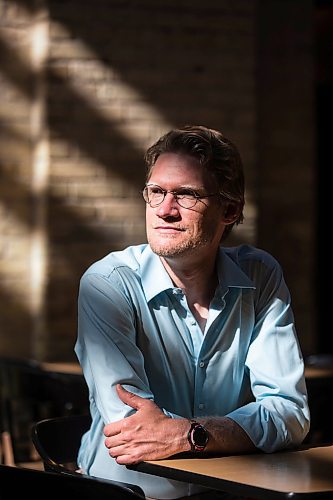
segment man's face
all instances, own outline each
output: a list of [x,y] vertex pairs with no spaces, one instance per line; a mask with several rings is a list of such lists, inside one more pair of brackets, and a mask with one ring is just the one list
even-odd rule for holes
[[[218,195],[199,200],[191,209],[180,207],[172,193],[167,193],[162,203],[154,208],[147,204],[146,211],[146,226],[148,242],[155,253],[162,257],[172,257],[183,255],[203,254],[207,257],[215,254],[225,227],[223,220],[223,204],[221,204]],[[182,192],[186,189],[190,189],[202,196],[217,192],[217,187],[210,175],[203,169],[197,159],[189,155],[172,153],[164,153],[157,159],[147,185],[156,185],[164,190]]]

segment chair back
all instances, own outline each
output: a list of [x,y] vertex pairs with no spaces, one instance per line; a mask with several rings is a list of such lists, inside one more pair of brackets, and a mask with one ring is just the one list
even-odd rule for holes
[[44,419],[35,423],[32,428],[32,440],[35,447],[43,462],[45,470],[60,472],[69,470],[74,472],[78,467],[77,458],[83,434],[89,429],[91,422],[91,416],[87,414],[85,415],[74,415]]
[[35,460],[31,439],[31,430],[33,423],[47,418],[81,414],[89,412],[89,401],[87,384],[82,374],[64,373],[55,372],[43,368],[43,364],[31,359],[7,357],[0,356],[0,430],[2,436],[9,436],[12,444],[13,454],[13,459],[15,463],[29,462]]
[[[53,472],[64,475],[83,476],[92,479],[100,479],[93,476],[87,476],[78,472],[77,456],[78,454],[82,436],[89,428],[91,423],[91,419],[90,415],[69,415],[69,416],[50,418],[39,421],[34,424],[32,428],[32,441],[43,462],[45,471],[49,472]],[[145,498],[144,492],[139,486],[109,479],[104,479],[103,481],[113,485],[114,488],[127,491],[134,496],[130,498]]]
[[[311,419],[311,423],[310,430],[304,442],[311,445],[333,443],[333,432],[331,415],[328,409],[331,403],[331,396],[333,389],[333,354],[324,353],[310,355],[305,358],[305,368],[309,371],[306,377],[306,381]],[[310,376],[311,369],[314,374]]]
[[41,411],[40,398],[43,391],[41,386],[42,372],[37,361],[26,359],[6,357],[0,356],[0,429],[2,437],[8,437],[12,447],[13,461],[18,462],[25,462],[31,460],[31,423],[37,419],[41,419]]
[[141,497],[128,489],[115,485],[109,481],[96,478],[91,478],[80,474],[74,475],[59,474],[27,468],[15,467],[0,465],[0,500],[10,500],[24,496],[31,496],[36,500],[44,500],[49,497],[68,498],[87,500],[105,499],[110,500],[136,500]]

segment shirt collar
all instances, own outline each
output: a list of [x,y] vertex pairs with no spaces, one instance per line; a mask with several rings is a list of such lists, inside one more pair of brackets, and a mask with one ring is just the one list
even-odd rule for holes
[[[141,280],[147,303],[160,293],[169,289],[175,289],[174,285],[170,277],[166,271],[158,255],[153,252],[148,244],[141,255],[140,270]],[[243,288],[255,288],[255,285],[227,253],[222,247],[220,247],[218,261],[218,272],[219,286],[221,291],[226,290],[230,287]]]
[[220,247],[219,251],[218,264],[218,273],[219,285],[223,290],[227,289],[231,287],[240,288],[251,288],[255,289],[256,287],[254,283],[245,273],[241,268],[239,264],[232,259],[231,254],[231,249],[227,248]]
[[173,282],[164,267],[158,255],[155,254],[151,249],[149,245],[147,245],[143,252],[141,257],[140,268],[141,281],[146,298],[148,302],[154,297],[163,291],[174,288]]

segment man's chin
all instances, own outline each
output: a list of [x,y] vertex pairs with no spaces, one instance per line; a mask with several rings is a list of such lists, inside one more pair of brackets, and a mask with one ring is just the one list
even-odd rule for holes
[[150,242],[150,246],[153,252],[156,254],[161,257],[174,257],[179,256],[190,253],[193,249],[193,246],[185,245],[155,245]]

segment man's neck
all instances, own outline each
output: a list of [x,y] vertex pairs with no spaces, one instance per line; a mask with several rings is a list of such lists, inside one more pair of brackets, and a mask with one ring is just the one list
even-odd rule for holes
[[198,322],[203,332],[207,320],[210,303],[215,293],[218,282],[218,278],[215,265],[217,259],[206,259],[200,262],[189,262],[190,259],[180,263],[178,258],[176,263],[174,259],[168,259],[161,257],[161,260],[164,266],[175,286],[182,289],[186,297],[188,305],[192,313]]

